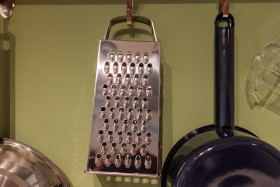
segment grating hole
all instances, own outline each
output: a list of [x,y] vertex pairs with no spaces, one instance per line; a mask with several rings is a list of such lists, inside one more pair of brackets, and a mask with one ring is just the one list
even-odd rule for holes
[[106,157],[108,159],[112,158],[111,157],[111,155],[107,154]]
[[106,142],[102,142],[102,146],[104,147],[108,145],[107,144]]
[[99,153],[97,153],[96,156],[97,158],[101,158],[101,154]]

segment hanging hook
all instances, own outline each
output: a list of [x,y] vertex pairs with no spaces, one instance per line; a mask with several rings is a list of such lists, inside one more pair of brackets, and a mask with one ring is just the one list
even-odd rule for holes
[[227,0],[224,4],[223,13],[223,17],[226,17],[227,18],[229,14],[229,8],[230,4]]
[[133,0],[126,0],[127,4],[126,16],[127,20],[127,25],[132,25],[132,15],[133,11],[132,13],[133,9]]
[[228,17],[229,13],[229,7],[230,3],[228,1],[224,0],[219,0],[219,13],[223,13],[223,17]]
[[15,2],[13,1],[15,0],[0,0],[0,14],[2,18],[7,19],[11,17],[12,15],[12,11],[14,7]]
[[224,8],[224,4],[226,0],[219,0],[219,13],[222,13]]

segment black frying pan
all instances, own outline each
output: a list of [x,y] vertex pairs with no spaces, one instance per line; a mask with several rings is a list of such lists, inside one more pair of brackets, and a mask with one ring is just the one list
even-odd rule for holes
[[[252,133],[240,127],[234,126],[234,44],[234,20],[231,14],[224,18],[222,13],[217,16],[215,23],[215,49],[216,53],[215,76],[215,125],[204,126],[189,133],[179,140],[171,150],[167,157],[162,170],[162,186],[191,187],[280,187],[280,152],[268,144],[260,140]],[[227,26],[223,27],[219,26],[221,22],[226,22]]]

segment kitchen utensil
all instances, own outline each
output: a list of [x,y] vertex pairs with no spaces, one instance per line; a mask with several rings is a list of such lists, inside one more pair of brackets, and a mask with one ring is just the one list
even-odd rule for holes
[[0,140],[0,186],[3,187],[39,187],[54,186],[69,187],[68,183],[59,169],[44,155],[35,149],[25,144],[10,139],[2,138]]
[[215,23],[216,64],[215,91],[215,114],[215,125],[210,125],[199,128],[189,133],[179,140],[171,150],[168,155],[164,164],[162,174],[162,186],[191,187],[233,187],[237,186],[242,187],[260,187],[267,186],[280,187],[280,152],[268,144],[260,140],[252,133],[240,127],[234,126],[234,63],[233,65],[234,50],[234,21],[231,13],[226,16],[222,13],[217,16]]
[[271,42],[263,47],[263,48],[257,55],[254,60],[250,71],[248,75],[247,84],[247,93],[249,104],[252,108],[258,106],[264,107],[280,115],[280,100],[279,96],[280,92],[279,87],[280,89],[280,45],[276,42]]
[[108,40],[111,27],[119,23],[126,22],[126,16],[122,16],[114,17],[110,22],[104,40],[100,40],[95,84],[93,108],[92,121],[89,147],[87,168],[86,173],[151,177],[158,177],[158,163],[159,139],[158,135],[159,127],[160,65],[160,44],[157,40],[152,21],[146,17],[133,15],[132,21],[142,23],[151,27],[155,41],[128,41]]

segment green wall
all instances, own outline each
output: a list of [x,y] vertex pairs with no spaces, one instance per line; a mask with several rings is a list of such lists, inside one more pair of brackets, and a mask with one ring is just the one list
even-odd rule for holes
[[[51,159],[65,174],[73,186],[78,187],[97,186],[115,187],[124,186],[159,186],[159,182],[151,180],[128,179],[85,174],[90,128],[95,72],[99,40],[103,38],[108,22],[112,17],[125,13],[125,4],[118,3],[114,4],[102,4],[102,1],[69,1],[69,5],[66,1],[53,2],[41,1],[17,1],[13,16],[8,23],[1,20],[1,32],[8,35],[10,44],[8,54],[0,53],[1,57],[10,62],[9,84],[5,87],[10,90],[10,96],[5,96],[10,106],[1,109],[1,113],[9,109],[10,127],[11,138],[15,135],[15,139],[30,145],[39,150]],[[198,1],[194,3],[178,1],[173,5],[171,0],[163,3],[158,2],[145,4],[138,3],[136,13],[149,17],[154,21],[156,31],[161,44],[161,61],[163,73],[162,85],[163,89],[162,117],[163,141],[163,160],[174,143],[188,132],[201,126],[213,123],[214,115],[213,107],[214,49],[214,20],[217,13],[217,4],[210,1]],[[280,33],[280,3],[263,3],[259,1],[255,3],[241,3],[232,3],[230,9],[235,18],[235,104],[236,124],[254,132],[262,139],[280,149],[279,133],[280,129],[280,116],[264,108],[250,108],[247,101],[245,88],[247,75],[254,57],[264,44]],[[3,29],[6,23],[7,29]]]

